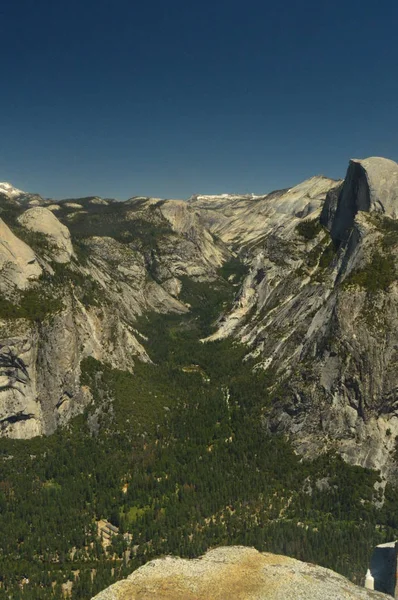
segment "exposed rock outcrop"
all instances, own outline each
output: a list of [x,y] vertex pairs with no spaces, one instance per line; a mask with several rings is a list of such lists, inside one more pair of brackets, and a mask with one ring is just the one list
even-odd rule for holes
[[292,188],[284,190],[279,190],[263,196],[195,196],[188,202],[199,211],[204,222],[209,229],[231,247],[239,251],[257,248],[272,231],[293,223],[295,219],[300,219],[311,215],[316,216],[322,207],[327,193],[342,183],[322,176],[315,176]]
[[18,238],[4,222],[1,218],[0,221],[0,291],[8,293],[15,287],[22,290],[27,288],[31,282],[39,278],[42,270],[32,249],[24,242]]
[[48,237],[51,247],[54,260],[60,263],[65,263],[69,262],[73,253],[73,248],[70,233],[67,227],[61,223],[53,213],[48,208],[37,206],[26,210],[18,219],[19,223],[24,227],[31,231],[43,234]]
[[[86,403],[79,390],[79,363],[85,355],[108,360],[116,367],[133,371],[135,359],[148,360],[143,343],[137,337],[134,320],[146,311],[184,312],[189,309],[179,298],[185,277],[200,281],[217,281],[219,267],[233,254],[240,254],[250,267],[231,311],[220,319],[218,330],[207,341],[233,336],[247,345],[249,355],[256,360],[257,368],[273,370],[272,406],[263,419],[270,430],[288,433],[299,451],[311,455],[334,447],[351,462],[382,470],[384,475],[394,472],[395,437],[398,433],[398,391],[397,356],[398,289],[397,276],[398,252],[398,164],[386,159],[351,160],[344,183],[318,176],[292,188],[261,196],[195,196],[188,202],[137,197],[122,203],[90,197],[27,210],[17,197],[4,214],[18,214],[19,223],[47,236],[56,252],[52,257],[65,265],[51,265],[51,255],[36,253],[14,235],[6,224],[0,220],[0,287],[9,294],[10,288],[24,289],[45,270],[47,280],[41,284],[63,300],[63,308],[40,324],[4,322],[1,344],[25,364],[30,383],[20,381],[20,368],[0,392],[0,419],[7,434],[19,436],[22,431],[48,432]],[[27,414],[38,420],[38,426],[28,422]],[[70,231],[75,244],[76,255],[72,254]],[[57,344],[70,349],[63,355]],[[62,418],[56,405],[63,406]]]
[[[26,438],[36,435],[52,433],[59,424],[63,424],[83,410],[90,398],[80,386],[80,364],[83,358],[91,356],[116,368],[132,371],[136,360],[149,361],[145,350],[135,333],[134,322],[136,317],[147,311],[169,312],[187,312],[187,307],[172,296],[160,285],[147,276],[144,256],[110,237],[89,238],[86,243],[90,253],[90,263],[85,267],[65,272],[66,282],[59,288],[55,287],[51,293],[62,298],[62,308],[40,322],[23,320],[0,320],[0,433],[9,437]],[[90,284],[87,292],[72,281],[74,277],[77,283],[87,280]],[[47,291],[52,277],[49,282],[43,283]]]
[[199,213],[191,208],[185,201],[169,200],[161,204],[160,211],[170,224],[174,232],[182,238],[172,240],[174,248],[169,245],[162,247],[163,259],[165,254],[170,254],[171,260],[166,261],[172,275],[177,276],[183,274],[201,279],[207,279],[209,271],[216,273],[216,269],[221,266],[229,255],[228,251],[221,243],[216,243],[212,235],[202,222]]
[[380,213],[394,219],[398,217],[398,164],[386,158],[373,157],[363,160],[351,160],[338,202],[331,229],[331,235],[335,242],[345,241],[354,222],[355,216],[359,211]]
[[330,570],[283,556],[259,552],[252,548],[238,547],[222,547],[210,551],[198,560],[186,560],[168,557],[151,561],[136,571],[125,580],[118,582],[96,596],[94,600],[151,600],[155,598],[162,600],[288,600],[334,600],[341,599],[350,600],[388,598],[383,594],[367,590],[356,586],[343,577]]
[[267,419],[270,430],[288,432],[297,449],[308,456],[329,448],[335,448],[350,462],[381,470],[384,475],[395,473],[395,438],[398,433],[398,376],[394,366],[396,362],[398,305],[397,268],[398,264],[398,228],[393,224],[398,208],[397,164],[385,159],[372,158],[362,161],[351,161],[344,185],[330,188],[321,215],[321,222],[331,233],[322,228],[316,218],[317,211],[300,221],[291,218],[276,228],[267,230],[251,261],[251,268],[232,311],[224,317],[217,332],[209,339],[219,339],[232,334],[247,345],[259,368],[273,369],[277,384],[272,388],[273,404]]
[[[178,299],[182,276],[211,281],[217,276],[217,269],[230,254],[224,245],[215,241],[192,210],[170,202],[164,216],[156,202],[132,202],[126,205],[95,202],[90,198],[81,200],[79,221],[72,221],[71,229],[79,234],[77,241],[79,255],[74,254],[69,230],[49,209],[42,207],[28,208],[16,204],[17,223],[26,229],[46,236],[47,241],[31,236],[37,254],[16,236],[4,222],[0,221],[0,283],[3,294],[10,295],[13,288],[25,290],[33,280],[44,274],[32,290],[32,298],[26,298],[24,311],[16,312],[14,317],[7,312],[0,312],[0,434],[10,437],[23,438],[52,433],[55,428],[83,410],[90,397],[80,386],[81,360],[89,356],[122,370],[133,371],[136,360],[149,361],[148,356],[136,331],[135,319],[147,311],[186,313],[189,308]],[[58,204],[57,216],[67,222],[71,202]],[[18,307],[22,296],[16,294],[12,299]],[[41,318],[35,318],[36,304]]]

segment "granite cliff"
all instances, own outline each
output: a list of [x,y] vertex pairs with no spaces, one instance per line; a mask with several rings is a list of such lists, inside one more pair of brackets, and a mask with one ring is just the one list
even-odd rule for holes
[[[2,467],[0,490],[2,544],[0,589],[18,598],[23,585],[49,599],[71,592],[75,598],[88,598],[134,570],[134,575],[99,598],[115,598],[154,586],[155,593],[197,597],[231,597],[231,586],[247,598],[276,593],[275,597],[310,597],[373,596],[324,570],[242,548],[214,550],[198,562],[169,559],[138,568],[155,557],[170,554],[196,558],[212,547],[238,543],[327,565],[361,584],[371,548],[395,538],[398,530],[397,445],[397,279],[398,225],[396,219],[397,164],[383,158],[350,161],[344,182],[316,176],[292,188],[260,196],[196,196],[186,202],[136,196],[122,203],[96,196],[55,201],[0,184],[0,459]],[[99,522],[109,524],[106,545]],[[154,585],[150,573],[160,575]]]
[[182,277],[211,281],[217,277],[217,269],[231,255],[225,245],[215,240],[199,221],[197,214],[181,202],[165,202],[149,199],[132,199],[122,204],[92,198],[56,204],[48,202],[46,206],[26,206],[25,197],[14,193],[0,197],[3,220],[0,221],[0,286],[3,300],[0,316],[0,428],[3,436],[22,438],[52,433],[59,424],[64,424],[90,402],[90,395],[80,384],[80,362],[88,355],[122,370],[133,370],[135,360],[149,360],[140,336],[135,330],[135,319],[144,312],[186,312],[189,308],[178,299]]
[[308,455],[327,449],[336,448],[348,461],[367,467],[381,469],[384,474],[395,472],[395,447],[398,425],[396,406],[398,382],[395,369],[397,342],[396,328],[397,292],[396,268],[398,245],[398,227],[396,221],[398,164],[386,159],[351,160],[344,183],[331,184],[325,202],[299,220],[295,214],[266,228],[261,244],[249,248],[250,272],[243,284],[232,311],[220,319],[218,330],[208,340],[232,336],[247,344],[251,356],[257,359],[258,368],[274,371],[273,408],[263,416],[270,430],[289,433],[297,449]]
[[395,473],[395,439],[398,434],[397,391],[397,288],[396,265],[398,250],[398,164],[384,158],[351,160],[344,182],[317,176],[295,187],[261,196],[194,196],[187,202],[136,197],[121,203],[96,197],[53,202],[4,184],[0,192],[0,288],[4,300],[0,323],[1,341],[0,423],[3,436],[24,437],[50,433],[90,403],[90,393],[80,385],[80,362],[88,355],[121,369],[133,371],[135,360],[150,361],[143,338],[136,330],[136,318],[147,312],[188,312],[190,307],[179,298],[185,281],[217,282],[219,268],[233,256],[246,264],[249,272],[237,292],[234,305],[220,316],[215,329],[205,343],[229,337],[247,345],[247,355],[255,359],[257,367],[273,374],[272,407],[263,412],[264,424],[269,430],[289,434],[297,450],[310,456],[327,449],[336,449],[350,462],[380,470],[386,475]]

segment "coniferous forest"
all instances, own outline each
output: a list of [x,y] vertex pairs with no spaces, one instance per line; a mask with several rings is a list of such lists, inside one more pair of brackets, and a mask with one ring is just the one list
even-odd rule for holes
[[[395,539],[398,534],[398,490],[388,484],[383,505],[378,487],[379,473],[348,465],[337,455],[323,455],[310,462],[295,453],[288,439],[268,432],[265,416],[275,397],[283,392],[276,384],[275,374],[253,369],[244,347],[229,340],[207,343],[199,341],[211,332],[215,320],[234,296],[231,274],[242,275],[242,266],[236,261],[225,266],[214,284],[184,281],[183,299],[192,306],[188,315],[144,315],[134,325],[143,336],[152,363],[136,363],[134,374],[116,370],[89,357],[83,362],[81,384],[90,388],[93,401],[82,415],[49,437],[20,440],[0,439],[0,599],[25,600],[86,599],[155,557],[171,554],[187,557],[199,556],[209,548],[221,545],[243,544],[327,566],[361,584],[373,545]],[[114,525],[113,534],[106,539],[97,523],[102,520]]]

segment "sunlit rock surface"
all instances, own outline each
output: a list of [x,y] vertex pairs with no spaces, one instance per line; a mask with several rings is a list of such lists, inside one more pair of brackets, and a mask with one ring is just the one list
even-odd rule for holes
[[378,157],[374,157],[363,160],[351,160],[337,205],[336,211],[331,229],[332,238],[336,241],[345,241],[354,222],[355,216],[359,211],[379,213],[391,218],[396,219],[398,215],[398,164],[391,160]]
[[296,220],[311,215],[316,216],[317,212],[321,209],[327,193],[342,183],[322,176],[315,176],[290,189],[280,190],[261,196],[248,195],[244,196],[223,195],[219,196],[195,196],[189,200],[189,204],[199,211],[204,222],[214,234],[221,238],[224,242],[236,249],[250,249],[263,242],[272,231],[292,223]]
[[70,233],[67,227],[61,223],[53,213],[47,208],[38,206],[29,209],[20,216],[18,220],[21,225],[31,231],[45,235],[48,238],[54,259],[58,262],[63,263],[69,262],[73,253],[73,248]]
[[[271,401],[262,417],[267,430],[289,435],[297,451],[311,457],[332,448],[350,462],[381,471],[383,477],[398,476],[395,460],[395,439],[398,433],[398,287],[395,272],[398,264],[397,182],[398,164],[378,157],[350,161],[344,183],[316,175],[296,186],[261,196],[245,195],[194,196],[188,202],[134,196],[124,203],[93,197],[46,203],[50,208],[28,208],[33,195],[3,194],[5,216],[11,209],[20,229],[12,233],[13,221],[0,223],[0,286],[7,295],[11,289],[27,289],[44,273],[39,284],[51,294],[59,293],[63,300],[62,310],[42,324],[3,321],[1,346],[9,348],[12,339],[13,361],[22,360],[29,378],[23,378],[6,353],[4,362],[11,385],[5,381],[0,394],[0,421],[5,435],[19,436],[30,431],[49,432],[85,406],[86,399],[79,390],[80,362],[86,356],[109,361],[115,367],[133,372],[136,360],[149,360],[144,341],[136,332],[136,319],[149,311],[182,313],[190,310],[183,300],[186,281],[217,282],[219,267],[234,255],[246,263],[249,272],[241,284],[234,283],[236,294],[232,308],[225,309],[207,343],[229,337],[244,344],[257,369],[269,371]],[[26,245],[18,236],[28,221],[54,245],[57,239],[68,262],[54,266],[55,254],[49,250]],[[377,281],[376,289],[370,291],[362,282]],[[46,218],[51,226],[44,231]],[[380,272],[385,279],[377,283]]]
[[370,591],[356,586],[343,577],[330,570],[283,556],[266,553],[259,553],[254,548],[236,547],[222,547],[210,551],[200,559],[190,560],[168,557],[151,561],[136,571],[125,580],[118,582],[95,596],[95,600],[208,600],[346,600],[388,598],[383,594]]
[[24,289],[28,287],[30,282],[35,280],[42,274],[42,269],[33,250],[24,242],[15,235],[2,219],[0,219],[0,291],[9,292],[11,288],[15,287],[19,289]]
[[[132,372],[137,361],[150,361],[141,336],[137,333],[136,320],[145,313],[185,313],[190,309],[179,299],[183,276],[202,281],[213,281],[218,277],[217,270],[230,255],[229,250],[206,230],[195,211],[179,201],[170,201],[159,207],[159,199],[130,200],[125,206],[95,198],[49,204],[51,210],[41,206],[31,208],[15,194],[15,201],[7,197],[3,206],[5,215],[12,215],[9,226],[0,220],[0,287],[5,300],[18,306],[23,299],[19,291],[31,291],[25,302],[28,309],[34,302],[44,310],[49,300],[56,300],[56,309],[38,319],[26,317],[15,319],[0,310],[0,435],[16,438],[27,438],[50,433],[84,410],[91,397],[80,385],[81,363],[85,357],[92,357],[115,368]],[[12,228],[31,243],[31,248],[13,233]],[[73,247],[71,231],[79,234],[74,237],[77,253]]]
[[[271,389],[272,407],[263,417],[271,432],[288,433],[298,451],[309,456],[334,448],[349,462],[381,471],[384,476],[397,476],[395,459],[395,437],[398,433],[398,372],[396,368],[398,341],[398,288],[396,275],[391,274],[398,266],[398,236],[394,228],[398,199],[396,181],[398,165],[388,159],[371,158],[361,161],[351,161],[343,186],[338,182],[324,190],[323,207],[300,219],[294,211],[275,227],[264,227],[261,243],[252,245],[247,260],[251,268],[238,293],[233,308],[220,319],[218,328],[209,341],[231,336],[247,345],[249,355],[257,362],[257,367],[271,372],[274,384]],[[299,227],[309,223],[309,234],[303,235]],[[368,285],[358,283],[357,272]],[[381,271],[385,277],[377,283]],[[277,215],[279,197],[274,210]],[[227,211],[225,200],[222,211]],[[243,237],[241,243],[247,249]]]

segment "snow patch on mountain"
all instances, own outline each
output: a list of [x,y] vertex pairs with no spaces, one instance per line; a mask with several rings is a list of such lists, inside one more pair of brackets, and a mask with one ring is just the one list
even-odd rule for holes
[[21,195],[25,194],[25,192],[17,188],[16,188],[9,183],[7,182],[0,182],[0,193],[6,195],[10,198],[15,198]]

